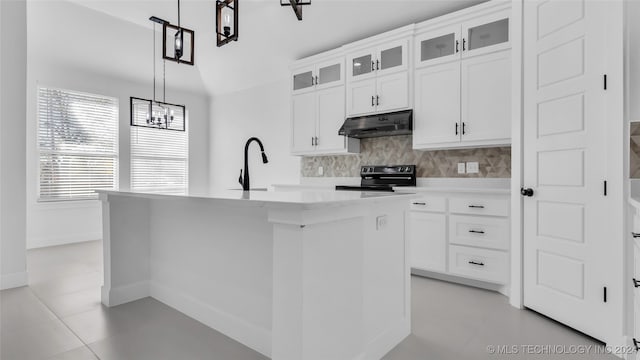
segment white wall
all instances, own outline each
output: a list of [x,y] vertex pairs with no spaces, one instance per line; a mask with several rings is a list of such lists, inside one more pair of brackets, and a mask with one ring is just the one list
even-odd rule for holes
[[0,1],[0,200],[0,289],[27,285],[25,241],[26,217],[25,198],[25,89],[27,52],[26,45],[26,0],[15,0],[11,1]]
[[213,189],[241,188],[238,182],[239,171],[243,166],[244,145],[247,139],[253,136],[260,138],[264,144],[269,163],[262,164],[259,149],[256,143],[251,144],[249,161],[251,188],[264,187],[278,183],[299,183],[300,175],[300,159],[290,155],[290,94],[287,74],[283,74],[281,81],[234,93],[214,97],[211,106],[211,117],[210,138],[211,144],[210,173],[211,185]]
[[[27,155],[26,181],[27,185],[27,248],[31,248],[98,239],[102,236],[100,204],[97,200],[49,203],[37,203],[38,179],[37,126],[37,86],[44,86],[78,91],[114,97],[119,100],[119,169],[120,189],[125,190],[129,188],[130,176],[130,129],[129,98],[133,96],[151,99],[153,95],[152,30],[73,4],[62,1],[28,3],[28,18],[27,105],[26,151]],[[202,86],[199,73],[196,67],[167,63],[167,102],[185,104],[189,115],[187,126],[190,138],[189,183],[190,190],[197,191],[207,189],[209,185],[209,97]],[[118,66],[101,66],[106,60],[118,64],[123,68],[136,61],[147,65],[143,66],[148,82],[127,78],[117,72]],[[193,87],[189,89],[173,87],[174,81],[179,75],[192,79]],[[162,99],[162,62],[158,61],[158,99]],[[80,56],[84,48],[94,56],[77,59],[64,57],[68,53]],[[61,41],[65,37],[57,36],[50,37],[52,33],[73,35],[70,42]],[[160,57],[160,33],[157,50]],[[52,46],[51,41],[57,41],[56,46]],[[116,50],[122,50],[127,54],[121,54]],[[104,46],[96,46],[96,42]]]

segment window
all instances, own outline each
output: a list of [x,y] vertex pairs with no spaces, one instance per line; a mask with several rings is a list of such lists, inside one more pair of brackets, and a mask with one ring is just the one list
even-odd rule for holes
[[38,134],[39,156],[39,201],[53,201],[95,199],[97,195],[94,190],[113,190],[118,188],[117,168],[118,164],[118,100],[113,98],[65,90],[38,87]]
[[[188,131],[180,131],[132,126],[131,131],[131,189],[135,191],[155,193],[185,195],[188,191]],[[180,109],[175,111],[174,116],[177,122],[184,121],[185,113]],[[146,117],[147,113],[143,107],[137,107],[133,116],[141,116]]]

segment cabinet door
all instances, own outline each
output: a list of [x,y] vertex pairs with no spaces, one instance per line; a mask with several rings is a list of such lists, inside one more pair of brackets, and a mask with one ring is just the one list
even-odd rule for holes
[[316,83],[316,89],[323,89],[329,87],[336,86],[344,84],[344,57],[339,59],[333,60],[318,64],[317,68]]
[[491,141],[495,144],[510,144],[511,130],[511,68],[510,49],[501,52],[465,59],[461,62],[462,80],[462,120],[464,128],[462,139],[463,142]]
[[317,91],[316,95],[317,103],[317,152],[331,152],[344,150],[346,145],[346,138],[337,134],[345,119],[345,86],[338,86]]
[[316,126],[316,94],[312,92],[302,94],[294,95],[292,99],[292,140],[291,149],[293,153],[307,153],[311,152],[316,148],[313,144],[313,138],[317,135],[315,134]]
[[406,72],[377,77],[376,106],[376,112],[384,112],[409,108],[409,96],[408,73]]
[[301,68],[294,71],[292,75],[292,89],[293,93],[301,93],[311,91],[314,89],[315,83],[314,66],[311,67]]
[[464,50],[462,54],[463,57],[479,55],[499,51],[510,48],[510,26],[509,11],[505,11],[485,16],[463,24],[462,28],[463,44]]
[[353,53],[347,56],[347,63],[348,73],[349,79],[353,81],[365,79],[375,76],[375,49],[369,49],[362,51]]
[[371,79],[348,83],[347,88],[347,110],[348,116],[364,115],[375,112],[376,81],[374,77],[373,79]]
[[377,76],[381,76],[401,71],[404,71],[408,69],[408,40],[399,40],[384,44],[379,48],[376,60],[375,58]]
[[447,248],[446,231],[446,214],[441,214],[410,212],[410,249],[411,267],[425,270],[442,272],[446,271]]
[[414,130],[413,137],[413,144],[414,148],[442,147],[448,144],[458,144],[460,140],[460,62],[451,62],[445,64],[424,68],[416,71],[415,76]]
[[422,34],[416,37],[415,44],[415,68],[426,66],[430,66],[459,59],[461,51],[460,36],[460,25],[437,30]]

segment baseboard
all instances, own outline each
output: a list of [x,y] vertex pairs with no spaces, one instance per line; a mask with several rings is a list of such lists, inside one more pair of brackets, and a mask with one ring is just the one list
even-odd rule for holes
[[180,292],[156,283],[152,282],[150,286],[150,292],[152,297],[181,312],[188,316],[193,318],[254,350],[268,357],[271,357],[271,333],[270,329],[261,328],[242,319],[213,307],[195,298],[184,295]]
[[411,334],[411,324],[409,318],[405,318],[397,322],[395,326],[379,335],[366,345],[365,351],[361,355],[356,358],[359,360],[376,360],[381,359],[390,351],[394,348],[408,336]]
[[101,289],[102,303],[110,307],[115,306],[137,300],[150,296],[149,283],[150,282],[144,281],[119,287],[109,288],[102,286]]
[[25,272],[21,272],[8,274],[3,274],[0,278],[0,290],[4,290],[14,288],[20,287],[28,285],[28,274],[25,270]]
[[97,232],[85,233],[74,234],[70,234],[59,236],[35,237],[27,237],[27,249],[33,249],[45,247],[63,245],[83,242],[101,239],[102,237],[102,232],[101,231]]
[[448,274],[444,274],[430,271],[411,268],[411,274],[423,277],[431,278],[443,281],[455,283],[459,284],[483,289],[497,292],[509,298],[509,293],[510,289],[508,285],[504,285],[481,281],[457,276]]

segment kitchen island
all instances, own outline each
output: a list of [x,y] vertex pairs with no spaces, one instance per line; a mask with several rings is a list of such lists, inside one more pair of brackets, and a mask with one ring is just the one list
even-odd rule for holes
[[182,196],[112,191],[99,191],[103,210],[104,276],[101,301],[109,307],[150,296],[275,360],[339,359],[379,359],[410,333],[410,272],[405,220],[411,194],[320,191],[275,192],[231,190]]

